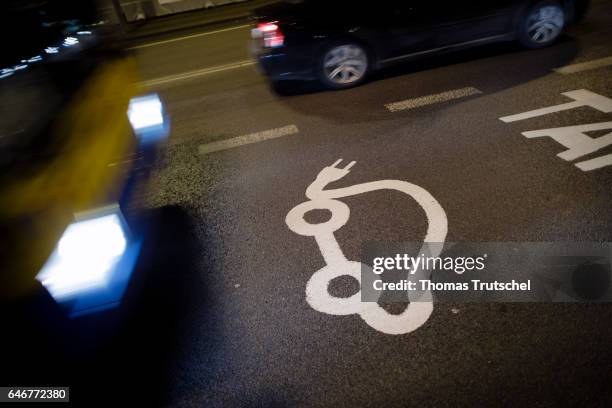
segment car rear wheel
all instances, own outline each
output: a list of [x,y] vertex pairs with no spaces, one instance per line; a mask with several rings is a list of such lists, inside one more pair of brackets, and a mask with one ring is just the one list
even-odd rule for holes
[[326,48],[318,62],[318,76],[323,85],[330,89],[343,89],[358,85],[364,81],[369,69],[369,58],[367,52],[364,47],[356,43],[350,42],[333,43]]
[[529,8],[522,21],[519,30],[519,40],[525,47],[534,49],[544,47],[553,43],[561,34],[565,25],[565,12],[561,4],[555,1],[545,1],[536,3]]

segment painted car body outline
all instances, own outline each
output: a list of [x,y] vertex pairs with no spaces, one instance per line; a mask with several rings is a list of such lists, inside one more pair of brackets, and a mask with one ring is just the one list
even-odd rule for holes
[[[306,286],[306,300],[312,308],[320,312],[335,315],[343,315],[358,314],[370,327],[387,334],[405,334],[414,331],[426,322],[433,311],[433,299],[430,291],[423,292],[418,302],[411,302],[401,314],[389,314],[377,302],[361,302],[361,290],[347,298],[333,297],[328,290],[329,282],[333,279],[346,275],[353,277],[361,284],[361,273],[362,263],[348,260],[344,255],[333,233],[346,224],[350,215],[349,207],[337,199],[380,190],[392,190],[401,192],[413,198],[423,209],[428,221],[428,226],[422,251],[427,250],[429,255],[436,256],[440,253],[448,231],[448,222],[443,208],[431,194],[420,186],[400,180],[382,180],[353,185],[348,187],[325,190],[327,185],[346,176],[356,162],[351,162],[344,168],[337,167],[343,160],[339,159],[333,164],[320,171],[315,180],[306,190],[306,196],[309,200],[294,207],[287,215],[285,221],[289,228],[297,234],[314,237],[325,261],[326,265],[312,275]],[[304,218],[305,213],[317,209],[325,209],[331,211],[331,217],[328,221],[318,224],[310,224]],[[425,279],[426,272],[419,269],[413,277]]]

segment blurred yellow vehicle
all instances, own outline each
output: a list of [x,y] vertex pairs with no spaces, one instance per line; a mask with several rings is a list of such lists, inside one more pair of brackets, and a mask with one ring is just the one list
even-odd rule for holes
[[[44,288],[69,316],[78,316],[111,307],[120,301],[139,253],[139,236],[131,229],[130,194],[149,165],[157,146],[170,132],[162,102],[156,94],[141,95],[135,61],[123,51],[112,48],[98,28],[71,23],[67,24],[48,23],[53,35],[39,35],[39,42],[30,41],[21,48],[14,46],[11,55],[3,55],[4,68],[0,71],[0,229],[0,302],[7,304],[32,296]],[[32,9],[21,7],[6,15],[13,19],[9,29],[22,19],[31,24]]]

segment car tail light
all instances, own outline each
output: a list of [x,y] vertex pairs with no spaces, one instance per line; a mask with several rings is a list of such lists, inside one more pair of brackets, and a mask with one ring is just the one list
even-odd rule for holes
[[267,23],[262,23],[258,24],[257,29],[263,38],[264,47],[268,47],[273,48],[282,46],[284,43],[284,35],[278,26],[277,22],[269,22]]

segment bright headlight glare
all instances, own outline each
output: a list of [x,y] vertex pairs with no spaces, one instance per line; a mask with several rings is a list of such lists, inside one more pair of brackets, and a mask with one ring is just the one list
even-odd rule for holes
[[163,105],[157,93],[140,97],[132,98],[130,101],[128,109],[128,118],[135,132],[148,128],[156,126],[163,126],[164,122]]
[[83,292],[103,288],[108,284],[115,266],[125,251],[127,244],[127,239],[120,216],[116,212],[95,218],[88,219],[76,222],[68,226],[58,243],[56,248],[41,271],[36,277],[57,301],[72,297]]

